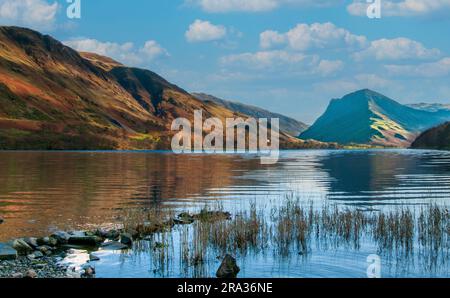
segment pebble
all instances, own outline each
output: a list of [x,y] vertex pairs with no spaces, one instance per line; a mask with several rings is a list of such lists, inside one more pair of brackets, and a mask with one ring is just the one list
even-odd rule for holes
[[14,273],[10,276],[15,279],[20,279],[24,277],[25,276],[21,273]]
[[33,270],[32,269],[28,270],[26,274],[26,278],[34,279],[38,277],[37,273]]
[[30,260],[26,257],[20,257],[13,261],[0,261],[0,278],[21,278],[25,277],[30,278],[67,278],[67,268],[58,265],[58,261],[54,258],[44,257],[38,261],[34,260]]

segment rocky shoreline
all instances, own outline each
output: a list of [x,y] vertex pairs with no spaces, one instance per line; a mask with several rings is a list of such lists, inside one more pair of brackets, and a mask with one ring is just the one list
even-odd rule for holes
[[[95,262],[101,260],[93,252],[100,250],[120,251],[132,249],[134,242],[141,240],[153,234],[161,232],[179,225],[186,225],[191,224],[198,220],[226,220],[231,219],[231,214],[223,212],[202,211],[200,214],[192,215],[183,212],[175,218],[156,223],[148,222],[141,223],[131,228],[109,229],[99,229],[92,231],[73,231],[69,232],[61,231],[55,232],[48,236],[39,238],[30,237],[17,239],[4,243],[0,243],[0,278],[95,278]],[[67,262],[71,257],[75,257],[80,251],[91,252],[85,263],[75,266]],[[230,257],[226,260],[229,264]]]

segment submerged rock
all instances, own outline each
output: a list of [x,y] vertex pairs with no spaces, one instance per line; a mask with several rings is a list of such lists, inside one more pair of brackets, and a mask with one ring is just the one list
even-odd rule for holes
[[217,278],[236,278],[239,272],[240,272],[240,268],[237,265],[236,259],[234,258],[230,255],[226,255],[223,261],[216,274]]
[[24,241],[25,240],[19,239],[17,239],[13,241],[12,247],[17,251],[18,255],[25,256],[33,252],[33,248]]
[[107,242],[101,245],[101,249],[104,250],[113,250],[111,251],[119,250],[123,250],[128,249],[130,248],[126,245],[116,241],[110,241],[112,242]]
[[120,237],[120,242],[125,245],[130,246],[132,246],[133,242],[133,238],[131,234],[126,233],[122,233]]
[[17,252],[13,247],[8,244],[6,244],[0,243],[0,260],[15,260],[17,257]]
[[199,214],[193,215],[194,219],[199,220],[205,222],[212,222],[219,221],[229,220],[233,219],[231,213],[227,212],[217,211],[212,211],[202,210]]
[[188,213],[182,213],[178,215],[177,218],[174,219],[174,223],[178,225],[187,225],[191,224],[195,222],[195,220],[194,216],[193,216]]
[[98,261],[100,261],[100,258],[94,254],[91,253],[89,256],[89,260],[93,262]]

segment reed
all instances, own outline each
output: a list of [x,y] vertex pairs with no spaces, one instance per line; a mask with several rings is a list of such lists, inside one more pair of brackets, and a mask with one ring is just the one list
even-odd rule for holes
[[[449,256],[449,238],[450,230],[448,209],[437,205],[429,205],[418,210],[405,207],[394,207],[389,211],[362,210],[350,207],[343,207],[336,204],[326,203],[319,207],[315,206],[313,202],[303,203],[297,199],[288,197],[279,205],[272,205],[271,209],[252,203],[248,209],[238,212],[233,217],[223,211],[223,205],[212,208],[204,207],[199,214],[191,215],[184,213],[183,217],[192,218],[193,224],[173,225],[173,211],[150,210],[139,215],[132,213],[129,220],[124,223],[125,229],[130,229],[137,224],[141,234],[150,233],[158,236],[158,241],[168,246],[175,245],[169,238],[175,229],[179,234],[178,249],[182,266],[187,274],[191,269],[196,277],[205,276],[208,262],[228,253],[243,257],[250,253],[266,253],[271,252],[283,259],[293,254],[306,256],[313,251],[312,242],[322,249],[327,249],[330,244],[334,249],[343,246],[358,250],[362,241],[375,241],[381,254],[395,253],[407,257],[416,251],[432,253],[429,259],[434,261],[440,256],[441,260],[447,261]],[[169,262],[170,248],[158,249],[159,268]]]

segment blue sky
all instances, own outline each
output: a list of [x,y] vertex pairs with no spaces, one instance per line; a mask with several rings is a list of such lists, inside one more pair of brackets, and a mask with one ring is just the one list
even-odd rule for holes
[[371,88],[404,103],[425,102],[450,103],[450,0],[382,0],[381,19],[369,19],[366,14],[367,2],[359,0],[182,0],[159,1],[137,0],[130,1],[108,0],[81,0],[81,19],[71,20],[66,16],[67,0],[0,0],[0,20],[1,24],[26,26],[45,32],[79,50],[91,51],[110,56],[125,64],[151,69],[190,92],[205,92],[219,97],[256,105],[311,123],[323,112],[331,98],[338,98],[357,89]]

